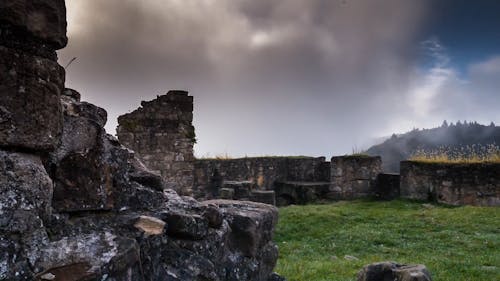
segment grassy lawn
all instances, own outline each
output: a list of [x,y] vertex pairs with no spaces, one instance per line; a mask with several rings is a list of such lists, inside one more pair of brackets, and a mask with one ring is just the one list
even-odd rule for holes
[[[278,225],[275,238],[280,248],[280,255],[276,271],[291,281],[313,281],[356,280],[356,274],[365,265],[373,262],[389,260],[404,263],[421,263],[426,265],[432,274],[433,280],[440,281],[481,281],[500,280],[500,208],[472,207],[456,207],[436,206],[399,200],[387,202],[372,202],[364,201],[342,202],[325,205],[292,206],[280,208],[280,221]],[[346,255],[353,256],[360,260],[346,259]]]

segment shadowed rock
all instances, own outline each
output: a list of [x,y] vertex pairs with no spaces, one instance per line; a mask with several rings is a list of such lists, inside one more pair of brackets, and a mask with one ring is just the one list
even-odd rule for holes
[[376,263],[365,266],[358,274],[358,281],[432,281],[430,274],[424,265],[403,265],[393,262],[379,262],[381,263]]

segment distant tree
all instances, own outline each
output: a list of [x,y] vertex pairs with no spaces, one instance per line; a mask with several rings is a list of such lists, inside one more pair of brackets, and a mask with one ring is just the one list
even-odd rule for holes
[[495,127],[496,126],[494,122],[492,121],[489,126],[491,127]]
[[446,128],[449,126],[446,120],[444,120],[441,126],[441,127]]
[[397,139],[397,136],[394,132],[391,137],[392,141],[393,140]]

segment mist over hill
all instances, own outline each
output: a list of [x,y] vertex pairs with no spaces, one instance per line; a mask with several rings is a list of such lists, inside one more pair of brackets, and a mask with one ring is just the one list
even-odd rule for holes
[[366,153],[370,155],[381,155],[383,163],[383,168],[385,172],[399,172],[399,162],[408,158],[418,150],[436,150],[443,147],[454,148],[476,145],[483,146],[493,144],[500,144],[500,127],[495,125],[493,122],[489,125],[482,125],[475,122],[467,122],[467,121],[448,124],[445,120],[440,127],[429,129],[413,129],[412,131],[398,135],[394,134],[388,139],[382,143],[369,148]]

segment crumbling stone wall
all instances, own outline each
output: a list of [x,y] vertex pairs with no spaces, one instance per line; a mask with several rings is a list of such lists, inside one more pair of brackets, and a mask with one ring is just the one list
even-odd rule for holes
[[121,143],[135,151],[137,155],[148,168],[160,174],[174,189],[182,194],[192,195],[194,161],[193,148],[195,141],[195,131],[192,125],[193,115],[193,97],[184,91],[170,91],[165,95],[160,96],[154,100],[141,102],[141,107],[130,113],[119,116],[118,121],[117,136]]
[[[195,197],[202,198],[213,191],[210,189],[217,188],[215,185],[220,184],[219,188],[223,187],[225,181],[232,185],[235,182],[248,182],[252,189],[261,190],[274,190],[275,182],[292,181],[324,181],[328,176],[329,167],[325,161],[324,157],[257,157],[253,158],[225,159],[200,159],[195,161],[194,170],[194,180],[193,189]],[[214,181],[214,176],[219,177],[218,181]]]
[[375,191],[377,177],[382,171],[381,165],[382,165],[381,157],[377,156],[375,157],[360,155],[362,156],[340,156],[332,157],[331,162],[331,192],[341,199],[349,199],[367,197],[373,195]]
[[453,205],[500,206],[500,164],[496,163],[447,164],[415,162],[416,161],[403,161],[401,164],[401,197],[405,198],[421,200],[428,200]]
[[167,187],[159,174],[149,171],[134,154],[105,132],[106,112],[97,106],[81,101],[78,92],[64,88],[64,69],[57,64],[55,50],[66,45],[65,4],[63,0],[1,0],[0,5],[0,281],[43,280],[111,280],[115,281],[148,280],[154,281],[235,280],[268,281],[282,279],[272,272],[278,256],[278,249],[272,240],[278,213],[276,207],[251,202],[215,201],[201,203],[190,197],[182,197]]

